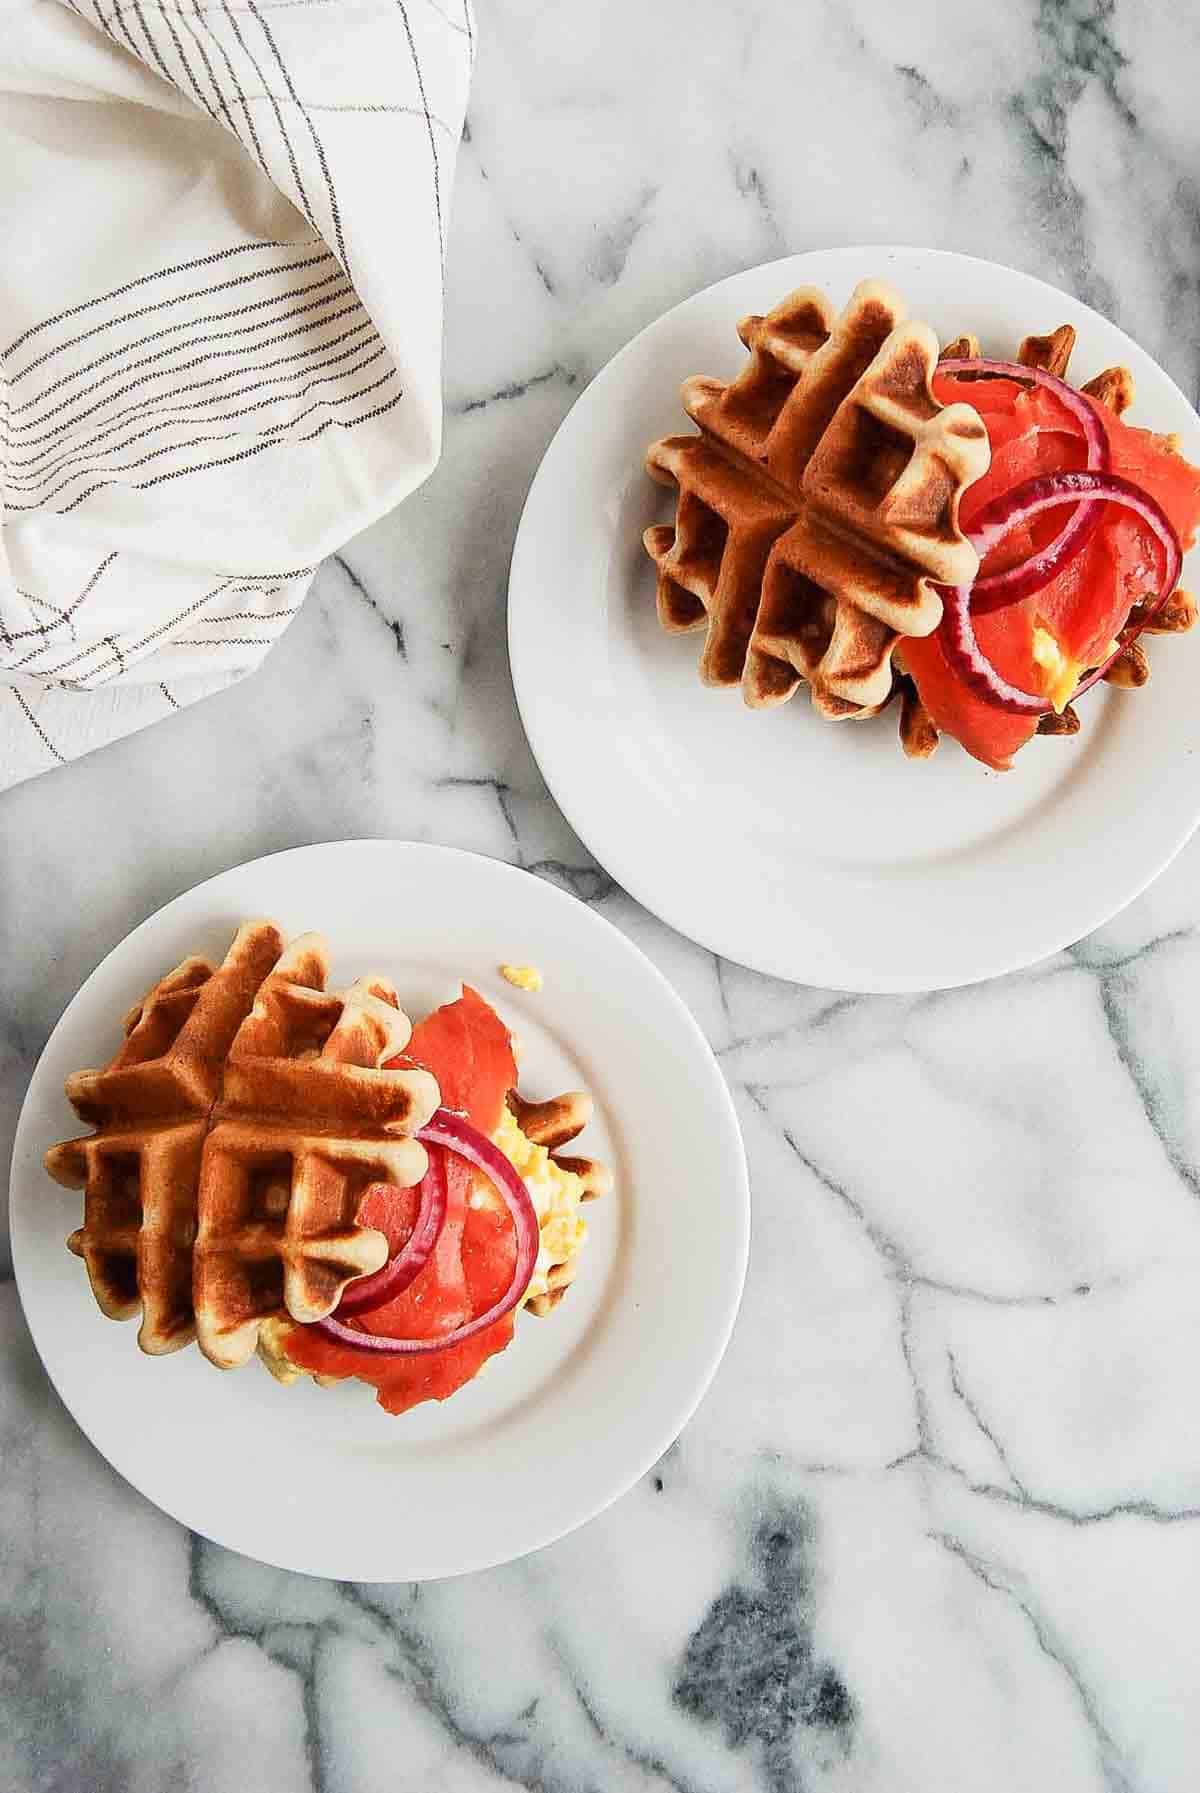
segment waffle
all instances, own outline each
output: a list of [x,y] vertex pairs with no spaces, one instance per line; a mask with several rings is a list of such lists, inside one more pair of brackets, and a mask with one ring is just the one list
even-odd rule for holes
[[[928,759],[936,750],[941,735],[924,707],[910,678],[900,671],[895,688],[901,704],[899,728],[901,744],[909,758]],[[1016,357],[1022,365],[1039,368],[1065,379],[1076,339],[1074,328],[1065,324],[1046,336],[1026,336]],[[1101,372],[1080,389],[1120,417],[1132,404],[1136,390],[1131,370],[1117,365]],[[1197,622],[1197,600],[1182,588],[1169,597],[1145,629],[1146,635],[1172,635],[1187,631]],[[1103,676],[1106,683],[1122,689],[1140,689],[1150,678],[1150,661],[1141,643],[1132,640]],[[1044,736],[1069,737],[1079,733],[1081,725],[1077,711],[1069,703],[1061,713],[1050,712],[1039,719],[1037,733]],[[942,351],[942,359],[974,359],[981,354],[978,338],[963,334]],[[1138,626],[1138,606],[1130,614],[1130,624]]]
[[751,359],[730,385],[698,375],[684,382],[681,401],[701,433],[663,438],[648,449],[645,466],[653,479],[678,489],[675,523],[647,529],[644,547],[656,565],[658,617],[669,632],[705,630],[700,676],[710,686],[739,685],[751,708],[781,703],[805,681],[818,711],[832,719],[875,715],[893,693],[892,653],[900,637],[928,635],[939,623],[943,607],[935,585],[972,579],[978,558],[957,525],[960,495],[990,464],[987,430],[968,405],[939,406],[929,387],[938,357],[937,339],[925,325],[905,320],[904,304],[887,285],[869,280],[859,285],[838,317],[820,292],[800,288],[765,317],[747,316],[737,328]]
[[411,1186],[425,1173],[425,1149],[412,1137],[439,1104],[437,1083],[426,1071],[379,1068],[408,1042],[410,1027],[387,980],[367,977],[342,994],[326,992],[327,952],[320,935],[303,935],[287,947],[275,923],[243,925],[219,968],[192,957],[162,979],[126,1018],[124,1043],[104,1070],[76,1072],[66,1083],[68,1099],[93,1133],[52,1147],[45,1168],[60,1184],[84,1190],[84,1222],[67,1243],[84,1262],[101,1311],[116,1320],[142,1315],[138,1344],[151,1355],[177,1350],[196,1338],[205,1355],[221,1368],[237,1367],[253,1353],[263,1319],[285,1313],[307,1322],[331,1312],[349,1279],[380,1268],[388,1250],[383,1235],[355,1221],[361,1197],[372,1180]]

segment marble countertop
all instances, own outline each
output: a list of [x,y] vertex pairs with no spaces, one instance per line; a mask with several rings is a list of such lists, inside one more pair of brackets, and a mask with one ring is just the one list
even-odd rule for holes
[[0,1251],[0,1786],[17,1793],[361,1793],[490,1789],[911,1793],[1191,1793],[1200,1760],[1200,1102],[1200,843],[1113,925],[1043,967],[978,989],[916,999],[848,998],[787,986],[713,960],[635,906],[590,859],[551,803],[526,749],[508,682],[503,626],[506,565],[522,501],[538,459],[573,398],[616,348],[667,305],[728,272],[781,253],[841,242],[904,240],[976,252],[1043,274],[1115,317],[1196,395],[1200,217],[1197,17],[1144,0],[1031,0],[1016,7],[848,4],[497,0],[487,8],[449,241],[445,458],[424,490],[324,568],[297,622],[254,678],[158,727],[0,797],[4,990],[0,1005],[0,1158],[38,1052],[64,1004],[97,959],[155,906],[214,871],[278,847],[363,833],[435,840],[505,857],[594,905],[641,944],[691,1004],[730,1078],[751,1157],[756,1223],[744,1309],[727,1359],[697,1416],[652,1474],[602,1518],[553,1548],[497,1572],[424,1587],[332,1585],[265,1569],[188,1535],[119,1482],[68,1420],[35,1361]]

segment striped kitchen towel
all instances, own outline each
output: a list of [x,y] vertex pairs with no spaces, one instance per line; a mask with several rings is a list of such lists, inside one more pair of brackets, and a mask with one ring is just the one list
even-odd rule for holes
[[470,0],[71,0],[0,0],[0,788],[77,756],[244,675],[288,625],[321,559],[419,485],[438,459],[446,214],[475,44]]

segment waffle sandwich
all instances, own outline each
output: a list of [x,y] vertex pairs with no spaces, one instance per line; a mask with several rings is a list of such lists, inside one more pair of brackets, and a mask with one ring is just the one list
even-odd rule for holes
[[[197,1342],[207,1359],[222,1369],[240,1367],[255,1353],[285,1383],[312,1366],[293,1360],[316,1349],[320,1382],[374,1373],[363,1351],[317,1341],[313,1328],[339,1321],[343,1297],[353,1327],[383,1326],[386,1339],[433,1338],[400,1392],[393,1373],[385,1402],[391,1411],[454,1392],[512,1338],[512,1311],[550,1314],[572,1282],[587,1231],[579,1206],[612,1185],[602,1164],[564,1152],[590,1120],[592,1099],[579,1091],[535,1104],[517,1094],[512,1038],[496,1012],[471,989],[412,1029],[389,980],[377,975],[329,992],[327,944],[315,933],[286,942],[274,923],[243,925],[220,966],[192,956],[161,979],[125,1018],[123,1042],[106,1067],[68,1078],[67,1097],[91,1132],[51,1147],[44,1162],[55,1181],[84,1193],[84,1219],[67,1244],[84,1261],[98,1306],[112,1319],[140,1317],[139,1344],[154,1356]],[[522,1227],[529,1246],[522,1279],[479,1344],[455,1345],[460,1330],[474,1340],[478,1291],[515,1246]],[[452,1194],[412,1276],[400,1283],[396,1265],[438,1178]],[[425,1183],[434,1150],[442,1170]],[[495,1169],[476,1177],[490,1150]],[[437,1147],[417,1137],[428,1125]]]
[[[864,281],[839,315],[813,288],[794,291],[767,315],[746,317],[737,328],[750,359],[731,383],[696,375],[684,382],[680,397],[697,433],[662,437],[646,451],[646,472],[675,493],[675,520],[646,529],[643,545],[656,568],[657,617],[668,633],[702,632],[699,675],[707,686],[738,686],[751,709],[783,703],[804,683],[819,715],[831,720],[866,720],[898,698],[900,741],[911,759],[929,758],[947,731],[985,763],[1002,769],[1032,733],[1071,735],[1080,727],[1069,696],[1101,674],[1110,685],[1138,689],[1150,674],[1138,633],[1180,633],[1195,622],[1196,602],[1181,590],[1161,601],[1143,528],[1111,502],[1079,546],[1089,554],[1053,591],[1053,566],[1022,609],[996,623],[988,603],[972,661],[956,618],[980,571],[971,522],[1002,482],[1016,503],[1029,503],[1031,474],[1051,474],[1063,505],[1071,444],[1096,443],[1097,421],[1065,385],[1075,334],[1069,325],[1022,342],[1019,362],[1035,372],[1027,382],[1001,364],[980,362],[978,341],[964,335],[942,352],[927,326],[907,319],[901,299],[881,281]],[[1103,417],[1109,457],[1086,461],[1149,496],[1165,528],[1186,551],[1200,522],[1200,473],[1180,457],[1177,442],[1119,422],[1134,397],[1130,372],[1110,367],[1081,390]],[[1003,429],[1018,410],[1030,445],[1022,468]],[[994,429],[1011,452],[992,467]],[[985,638],[1007,663],[1003,672],[991,662]],[[952,596],[955,622],[941,627]]]

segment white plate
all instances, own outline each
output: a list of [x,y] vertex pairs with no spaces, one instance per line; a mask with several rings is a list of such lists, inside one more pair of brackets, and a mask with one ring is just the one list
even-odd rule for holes
[[[818,251],[752,269],[707,289],[660,318],[617,355],[577,401],[548,450],[526,504],[512,564],[509,600],[510,653],[520,711],[537,760],[561,808],[597,858],[641,902],[707,948],[757,969],[813,985],[867,992],[951,987],[1022,967],[1080,938],[1134,898],[1170,862],[1200,818],[1200,635],[1152,642],[1153,686],[1138,695],[1098,688],[1082,702],[1084,732],[1073,740],[1036,738],[1006,774],[990,773],[948,740],[929,763],[909,763],[898,748],[894,711],[868,724],[833,726],[817,718],[802,695],[771,713],[746,713],[737,691],[708,691],[697,680],[697,637],[668,637],[656,624],[653,570],[640,544],[645,525],[671,516],[671,498],[642,473],[644,448],[658,436],[691,428],[677,400],[680,381],[693,372],[731,378],[745,362],[734,325],[747,312],[765,312],[795,285],[815,283],[841,304],[859,279],[876,274],[892,281],[943,340],[970,329],[991,353],[1012,356],[1022,336],[1071,322],[1079,333],[1070,373],[1079,382],[1114,362],[1130,366],[1138,384],[1132,422],[1180,432],[1189,458],[1200,461],[1200,427],[1188,401],[1162,370],[1122,332],[1086,306],[1031,277],[978,259],[927,250],[876,247]],[[1190,556],[1185,584],[1200,578],[1196,555]]]
[[[12,1241],[20,1294],[39,1355],[64,1401],[91,1441],[134,1486],[178,1520],[225,1545],[277,1566],[341,1579],[420,1580],[498,1564],[547,1543],[599,1512],[649,1468],[690,1417],[724,1352],[740,1297],[748,1247],[748,1186],[739,1129],[723,1078],[694,1020],[663,978],[624,936],[581,904],[531,875],[482,857],[421,845],[362,840],[301,848],[238,867],[179,897],[133,932],[90,977],[55,1028],[30,1085],[15,1144],[11,1191]],[[109,1322],[95,1307],[83,1268],[63,1244],[80,1217],[80,1197],[49,1182],[40,1162],[47,1145],[80,1131],[61,1089],[69,1071],[106,1062],[124,1012],[157,976],[189,952],[222,953],[238,921],[269,913],[292,933],[315,926],[331,938],[333,985],[376,968],[390,974],[414,1017],[455,994],[463,978],[494,1002],[521,1040],[522,1088],[539,1097],[582,1086],[594,1092],[598,1111],[582,1145],[615,1168],[616,1194],[588,1206],[590,1237],[571,1295],[550,1318],[519,1317],[515,1342],[451,1401],[388,1417],[361,1383],[324,1392],[306,1380],[284,1389],[256,1362],[235,1373],[217,1372],[193,1349],[150,1360],[137,1350],[134,1325]],[[504,960],[537,963],[546,977],[541,995],[521,994],[496,975]]]

